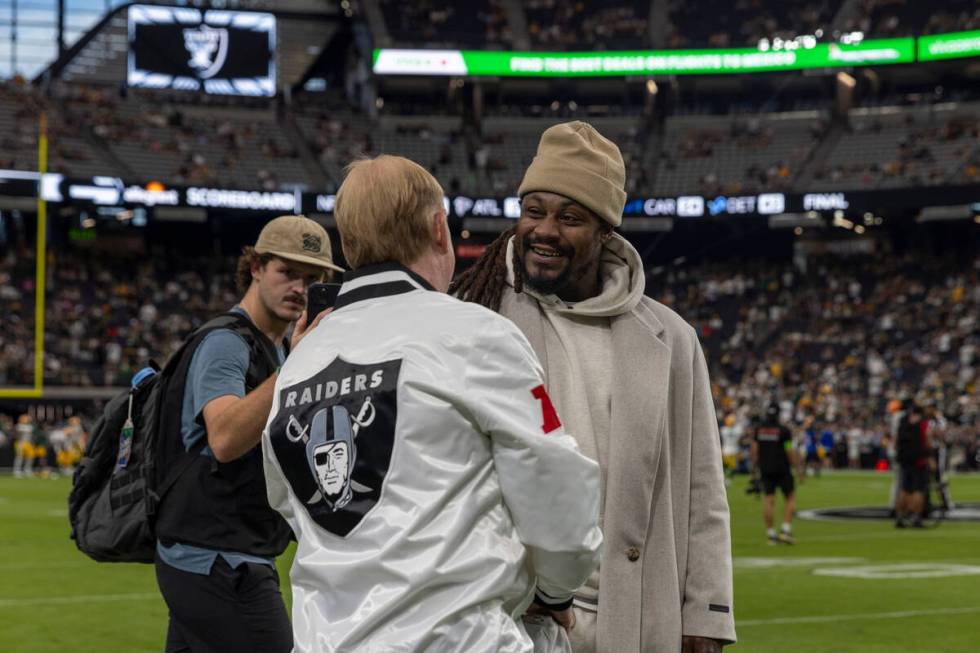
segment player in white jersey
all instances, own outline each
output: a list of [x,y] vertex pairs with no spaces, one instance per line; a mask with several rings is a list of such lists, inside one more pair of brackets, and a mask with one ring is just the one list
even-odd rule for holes
[[18,477],[32,474],[35,454],[33,441],[34,425],[29,415],[21,414],[18,419],[15,429],[15,457],[13,467],[13,474]]
[[270,504],[287,519],[299,542],[292,569],[294,648],[298,653],[354,651],[529,653],[533,647],[520,618],[531,603],[566,628],[573,627],[572,596],[596,567],[602,536],[598,528],[599,466],[578,452],[573,439],[565,433],[544,387],[540,365],[526,339],[511,322],[480,306],[461,302],[445,294],[454,270],[454,256],[439,185],[423,168],[401,157],[386,156],[354,164],[338,194],[335,214],[349,266],[334,312],[293,351],[277,378],[274,404],[262,443]]

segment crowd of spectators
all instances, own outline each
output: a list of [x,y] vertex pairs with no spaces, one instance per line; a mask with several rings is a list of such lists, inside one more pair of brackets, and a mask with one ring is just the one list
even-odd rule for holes
[[69,171],[81,169],[94,158],[90,147],[79,138],[79,125],[64,115],[58,104],[40,93],[20,76],[0,82],[0,168],[36,170],[38,166],[39,146],[39,116],[43,114],[47,119],[48,149],[48,167],[53,170]]
[[[562,119],[601,119],[573,101],[525,105],[539,109],[528,116],[512,114],[514,102],[490,109],[480,119],[433,115],[431,128],[414,127],[418,139],[385,139],[380,118],[343,106],[296,101],[277,112],[271,106],[247,108],[225,100],[178,101],[167,95],[149,95],[140,91],[56,83],[45,93],[19,79],[4,83],[0,100],[0,168],[37,170],[38,113],[48,115],[49,169],[71,177],[118,176],[135,182],[160,181],[168,184],[221,186],[272,191],[299,186],[333,191],[339,185],[345,164],[360,156],[394,153],[418,157],[452,193],[511,194],[533,152],[537,134],[551,121]],[[778,190],[818,190],[829,187],[868,188],[972,183],[980,179],[980,123],[975,104],[952,101],[935,104],[937,96],[924,98],[915,106],[875,107],[894,116],[888,122],[869,114],[853,117],[869,107],[852,109],[850,122],[839,121],[844,135],[825,158],[810,157],[830,130],[828,105],[809,113],[822,116],[789,131],[775,132],[781,113],[758,112],[713,117],[692,128],[684,125],[689,116],[679,111],[664,120],[662,137],[657,138],[658,121],[618,106],[600,117],[619,118],[630,127],[611,132],[628,162],[630,193],[654,195],[695,192],[707,195]],[[511,118],[539,117],[541,126],[538,130],[485,129],[487,123]],[[945,106],[929,115],[922,108]],[[294,122],[299,128],[298,134],[286,127]],[[403,147],[415,141],[420,148]]]
[[648,0],[631,0],[615,3],[579,0],[530,0],[523,4],[532,47],[543,50],[622,50],[650,48],[649,14],[650,4]]
[[[127,385],[134,374],[152,359],[161,364],[180,344],[185,335],[208,318],[231,307],[237,299],[234,284],[234,260],[192,260],[177,258],[151,257],[134,261],[65,252],[49,256],[45,326],[44,380],[47,385],[87,387]],[[0,340],[0,386],[33,385],[34,353],[34,257],[31,251],[10,251],[0,262],[0,309],[6,317]]]
[[816,259],[803,272],[792,265],[711,265],[691,269],[669,268],[654,277],[655,295],[694,324],[708,353],[718,417],[746,428],[772,398],[781,401],[784,420],[798,429],[829,430],[850,446],[851,461],[876,448],[890,435],[890,402],[911,397],[944,419],[943,437],[961,453],[958,463],[975,466],[980,420],[980,257],[967,264],[912,255],[904,258],[876,257],[855,259]]
[[881,120],[873,117],[852,121],[846,128],[838,155],[832,154],[826,163],[813,172],[814,180],[866,188],[903,185],[922,186],[976,182],[980,177],[980,116],[973,110],[954,113],[943,119],[920,115],[911,111],[904,114],[900,126],[883,124]]
[[856,13],[845,21],[844,26],[845,31],[859,31],[869,38],[883,38],[921,35],[972,30],[980,28],[980,8],[974,0],[946,0],[937,4],[918,2],[914,0],[859,0],[856,4]]
[[665,47],[671,49],[703,47],[756,47],[763,38],[771,42],[776,39],[790,40],[803,35],[817,36],[817,40],[829,40],[832,22],[844,0],[785,0],[778,2],[759,0],[705,0],[695,3],[678,0],[670,0],[668,4],[668,22]]
[[475,0],[463,4],[441,0],[420,0],[408,3],[397,0],[381,0],[380,5],[388,32],[395,42],[402,45],[457,48],[464,46],[479,48],[501,48],[510,46],[513,38],[502,0]]
[[[980,421],[980,256],[967,263],[922,256],[878,256],[857,258],[828,257],[809,259],[805,271],[793,264],[738,263],[670,266],[651,270],[649,292],[694,324],[707,353],[719,419],[746,428],[771,398],[781,401],[784,419],[798,429],[831,430],[854,456],[881,448],[889,433],[890,403],[910,396],[944,419],[943,437],[959,451],[976,451]],[[191,329],[236,302],[232,258],[199,260],[158,254],[133,262],[64,251],[53,254],[49,266],[44,372],[46,385],[123,386],[152,359],[162,363]],[[9,252],[0,262],[0,310],[8,317],[0,342],[0,386],[33,383],[33,256],[26,252]],[[976,458],[957,454],[956,462],[967,465]]]

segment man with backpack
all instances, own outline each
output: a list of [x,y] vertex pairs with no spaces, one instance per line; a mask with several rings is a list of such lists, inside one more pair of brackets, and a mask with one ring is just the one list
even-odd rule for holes
[[[307,329],[305,311],[307,286],[338,269],[332,261],[329,237],[320,225],[303,216],[282,216],[265,225],[254,247],[246,247],[238,263],[237,282],[244,295],[239,304],[223,317],[226,327],[209,330],[192,352],[183,387],[179,435],[162,428],[160,437],[176,454],[189,462],[164,495],[155,517],[157,581],[170,613],[165,651],[241,651],[286,652],[292,649],[292,631],[280,592],[274,560],[287,546],[291,534],[286,522],[268,506],[259,441],[272,404],[276,373],[288,353],[317,323],[322,315]],[[285,340],[290,324],[295,324],[290,343]]]
[[929,473],[932,445],[926,422],[923,418],[923,412],[913,399],[907,399],[905,405],[905,413],[898,426],[896,442],[896,457],[899,464],[899,491],[896,506],[896,528],[905,528],[909,526],[917,528],[923,527],[922,518],[929,485]]

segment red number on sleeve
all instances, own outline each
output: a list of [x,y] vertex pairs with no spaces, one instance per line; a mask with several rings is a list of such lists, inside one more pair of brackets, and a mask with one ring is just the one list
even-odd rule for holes
[[545,389],[544,385],[539,385],[531,390],[532,395],[541,402],[543,417],[543,421],[541,426],[544,433],[547,434],[561,427],[561,423],[551,400]]

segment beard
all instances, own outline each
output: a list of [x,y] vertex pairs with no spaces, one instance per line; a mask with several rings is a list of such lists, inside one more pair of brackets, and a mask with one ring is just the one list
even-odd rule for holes
[[555,294],[567,284],[572,274],[572,261],[575,253],[572,248],[562,247],[556,244],[548,244],[548,246],[558,251],[565,259],[565,266],[557,276],[546,276],[534,275],[528,268],[525,258],[530,249],[536,241],[529,241],[525,235],[518,255],[518,260],[524,283],[540,294]]

